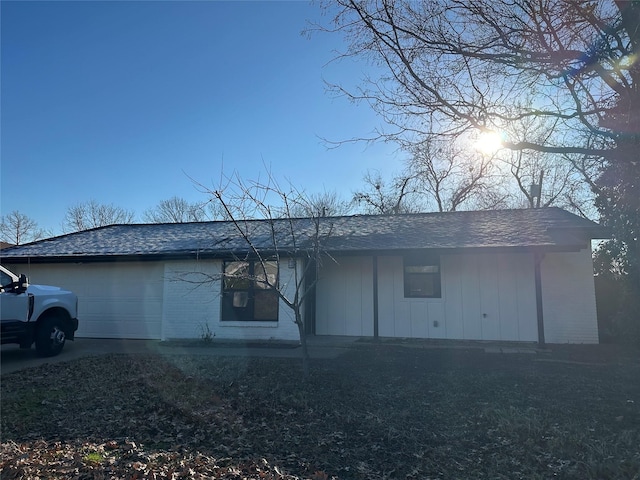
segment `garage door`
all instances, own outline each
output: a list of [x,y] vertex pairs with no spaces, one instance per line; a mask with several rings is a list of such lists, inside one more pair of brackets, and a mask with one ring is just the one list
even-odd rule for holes
[[60,286],[74,291],[79,296],[79,328],[76,334],[79,337],[144,339],[161,339],[164,264],[157,262],[115,262],[109,263],[67,264],[49,265],[31,265],[26,272],[24,267],[19,269],[29,275],[31,283],[36,283]]

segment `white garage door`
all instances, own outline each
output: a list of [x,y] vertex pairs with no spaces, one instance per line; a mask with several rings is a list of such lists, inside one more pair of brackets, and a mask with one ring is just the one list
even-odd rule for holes
[[55,285],[75,291],[79,298],[79,328],[75,335],[79,337],[146,339],[161,339],[164,265],[159,262],[114,262],[112,263],[97,263],[17,266],[18,271],[28,273],[31,283]]

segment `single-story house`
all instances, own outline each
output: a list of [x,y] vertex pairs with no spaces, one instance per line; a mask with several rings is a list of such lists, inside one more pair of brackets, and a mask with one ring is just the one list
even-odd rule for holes
[[[558,208],[388,215],[363,215],[322,218],[324,250],[328,255],[319,265],[314,293],[305,306],[305,329],[315,335],[514,341],[550,343],[598,343],[598,337],[591,246],[591,239],[606,237],[606,230],[597,224]],[[75,291],[79,297],[79,337],[151,339],[196,339],[210,334],[220,339],[299,340],[299,334],[290,309],[260,282],[221,279],[221,272],[258,271],[246,242],[231,221],[191,223],[110,225],[1,250],[2,264],[19,273],[27,273],[32,283],[57,285]],[[282,287],[292,291],[294,271],[306,261],[304,255],[288,255],[291,238],[271,236],[271,223],[265,219],[242,222],[256,246],[267,254],[279,251],[280,262],[269,262],[266,274],[274,276]],[[311,230],[312,220],[303,218],[292,221],[298,238]]]

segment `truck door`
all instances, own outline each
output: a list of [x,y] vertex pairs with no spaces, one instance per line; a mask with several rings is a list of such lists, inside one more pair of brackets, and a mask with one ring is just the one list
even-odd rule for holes
[[0,303],[1,323],[2,337],[3,343],[10,341],[15,336],[24,331],[24,322],[28,321],[29,303],[29,298],[27,292],[17,293],[12,289],[6,287],[15,282],[11,276],[0,270]]

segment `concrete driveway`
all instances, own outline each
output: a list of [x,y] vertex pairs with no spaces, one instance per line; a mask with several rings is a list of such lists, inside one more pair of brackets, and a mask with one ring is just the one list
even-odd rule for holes
[[0,367],[0,372],[4,374],[34,367],[44,364],[50,364],[71,361],[82,357],[102,355],[114,353],[149,353],[154,347],[154,342],[143,340],[124,340],[79,338],[74,341],[67,341],[62,352],[57,356],[45,358],[38,357],[34,348],[28,349],[20,349],[18,345],[2,345],[0,349],[1,362]]
[[[278,357],[299,358],[301,354],[300,347],[292,344],[223,342],[205,344],[201,341],[177,341],[163,342],[155,340],[134,340],[112,339],[78,338],[74,341],[68,341],[60,354],[54,357],[42,358],[37,356],[35,348],[21,349],[16,345],[2,345],[0,349],[1,358],[0,373],[6,374],[42,365],[71,361],[83,357],[111,354],[146,354],[169,355],[207,355],[253,357]],[[316,337],[309,340],[309,353],[312,358],[335,358],[342,354],[359,337],[336,337],[328,338]]]

